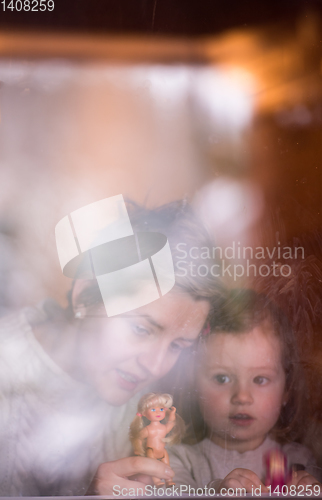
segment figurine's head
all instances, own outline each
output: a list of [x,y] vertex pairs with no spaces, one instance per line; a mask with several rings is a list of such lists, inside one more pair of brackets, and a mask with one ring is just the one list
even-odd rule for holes
[[170,394],[149,393],[142,397],[138,405],[138,416],[143,416],[152,422],[161,421],[165,418],[166,414],[166,410],[172,406],[173,400]]
[[[146,440],[140,439],[140,431],[151,422],[162,421],[166,416],[167,410],[172,407],[173,399],[170,394],[152,393],[148,393],[141,398],[138,404],[138,411],[134,419],[131,424],[129,435],[136,455],[144,456],[146,451]],[[162,440],[169,445],[179,444],[185,432],[185,426],[184,422],[180,416],[176,414],[174,426],[169,434],[170,435]]]

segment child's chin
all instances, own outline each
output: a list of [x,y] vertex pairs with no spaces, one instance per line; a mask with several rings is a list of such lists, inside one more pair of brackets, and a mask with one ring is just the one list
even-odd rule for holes
[[229,429],[229,431],[225,434],[225,438],[230,441],[237,441],[252,440],[252,433],[251,433],[249,428],[247,427],[237,427],[233,426],[235,427]]

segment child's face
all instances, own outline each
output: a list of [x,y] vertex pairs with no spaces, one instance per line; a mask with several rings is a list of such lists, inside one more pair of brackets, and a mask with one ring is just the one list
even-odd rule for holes
[[241,452],[257,448],[263,441],[278,419],[285,395],[285,375],[281,358],[281,346],[279,340],[270,330],[269,325],[263,324],[246,333],[221,333],[210,335],[200,353],[198,361],[197,380],[197,386],[202,414],[211,434],[211,439],[219,445],[228,449],[235,449]]

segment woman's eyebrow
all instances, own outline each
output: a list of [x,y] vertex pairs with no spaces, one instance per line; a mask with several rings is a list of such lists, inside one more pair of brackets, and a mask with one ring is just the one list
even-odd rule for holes
[[144,318],[148,320],[150,324],[162,331],[163,330],[166,328],[162,325],[161,325],[150,316],[149,315],[139,314],[133,314],[135,315],[128,314],[124,314],[119,316],[129,318],[133,317],[134,318]]

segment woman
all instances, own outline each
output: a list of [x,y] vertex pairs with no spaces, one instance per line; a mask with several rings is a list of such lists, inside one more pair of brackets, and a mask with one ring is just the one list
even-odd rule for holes
[[[172,471],[162,463],[141,457],[131,457],[116,460],[131,454],[127,434],[139,396],[172,368],[183,350],[192,345],[205,323],[209,310],[210,298],[220,294],[220,287],[210,273],[202,278],[196,274],[177,277],[173,290],[159,299],[131,312],[107,318],[96,280],[76,280],[70,294],[70,307],[64,312],[56,304],[45,302],[39,309],[29,309],[0,322],[0,352],[1,388],[0,411],[1,425],[0,492],[1,496],[85,495],[91,482],[91,492],[99,494],[112,494],[113,485],[139,487],[141,483],[127,479],[134,474],[146,474],[160,478],[171,477]],[[209,246],[207,235],[188,207],[181,203],[173,203],[151,211],[132,205],[127,206],[134,231],[152,231],[162,233],[168,237],[175,265],[179,243],[184,243],[186,248]]]

